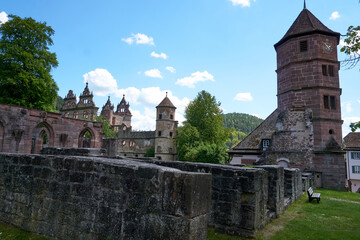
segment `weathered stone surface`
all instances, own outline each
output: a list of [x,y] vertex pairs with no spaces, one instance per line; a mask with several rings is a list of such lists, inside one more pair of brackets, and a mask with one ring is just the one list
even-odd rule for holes
[[0,221],[10,223],[23,229],[57,239],[186,239],[206,239],[207,218],[211,202],[211,175],[204,173],[190,173],[167,167],[127,160],[120,160],[100,158],[38,155],[0,154]]
[[284,211],[284,168],[280,166],[276,165],[265,165],[261,166],[257,166],[256,168],[261,168],[268,172],[268,207],[269,211],[275,213],[274,217],[279,217]]
[[[236,167],[235,166],[214,164],[182,162],[174,161],[162,161],[151,159],[134,159],[134,160],[153,163],[158,165],[170,167],[190,172],[212,173],[212,185],[211,206],[200,205],[193,208],[197,209],[207,207],[211,208],[208,225],[217,231],[245,237],[253,237],[258,230],[264,227],[266,220],[267,205],[268,199],[268,176],[267,172],[261,169]],[[197,187],[201,188],[199,182]]]

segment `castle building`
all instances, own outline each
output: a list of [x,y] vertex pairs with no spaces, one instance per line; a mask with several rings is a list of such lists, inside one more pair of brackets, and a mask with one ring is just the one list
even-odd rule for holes
[[93,100],[93,93],[89,91],[88,84],[86,82],[86,86],[83,92],[84,93],[81,93],[79,98],[79,102],[77,104],[76,96],[71,89],[68,93],[64,99],[64,103],[60,111],[62,117],[69,118],[84,120],[94,121],[97,115],[98,108],[95,104]]
[[176,138],[176,131],[178,123],[175,119],[175,114],[176,108],[167,96],[167,92],[165,97],[162,101],[156,108],[157,110],[156,126],[155,147],[155,157],[162,160],[176,160],[177,153],[175,146],[174,138]]
[[342,140],[342,126],[340,101],[341,89],[339,85],[339,62],[337,56],[337,46],[339,42],[340,34],[329,29],[304,6],[304,8],[281,40],[274,45],[277,55],[277,92],[278,108],[257,128],[235,147],[228,151],[233,157],[232,163],[251,164],[277,164],[287,167],[295,167],[305,171],[313,172],[315,176],[315,185],[335,189],[343,189],[345,185],[345,167],[343,153],[341,148]]
[[107,101],[103,107],[100,115],[101,115],[103,119],[108,120],[110,124],[113,128],[117,132],[123,124],[124,125],[128,128],[131,127],[131,119],[132,115],[130,109],[130,105],[125,99],[125,95],[123,95],[123,97],[121,101],[117,106],[117,108],[115,112],[114,111],[114,105],[112,104],[110,100],[110,96],[109,96]]
[[[127,103],[124,96],[118,107],[118,111],[113,112],[114,106],[110,103],[110,97],[104,106],[101,115],[106,119],[112,119],[119,116],[119,120],[115,119],[113,126],[117,128],[118,130],[116,137],[112,139],[103,139],[103,148],[107,149],[108,156],[113,157],[123,156],[124,157],[145,157],[148,150],[154,147],[155,156],[157,159],[166,160],[176,160],[177,153],[174,139],[176,136],[176,131],[178,123],[175,119],[175,112],[176,108],[167,96],[166,96],[157,107],[156,131],[133,131],[131,124],[131,114],[129,108],[129,103]],[[122,122],[120,116],[124,116]]]

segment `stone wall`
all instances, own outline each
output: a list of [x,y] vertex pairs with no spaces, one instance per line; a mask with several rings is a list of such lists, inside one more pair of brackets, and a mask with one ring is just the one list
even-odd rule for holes
[[302,178],[301,173],[299,169],[289,168],[285,168],[284,171],[284,197],[288,200],[284,202],[288,202],[288,204],[290,204],[297,200],[301,195],[303,193],[302,188]]
[[[211,186],[211,175],[203,173],[190,173],[171,168],[127,160],[121,160],[98,158],[37,155],[0,154],[0,221],[12,224],[26,230],[52,238],[61,239],[152,239],[206,239],[206,230],[207,214],[210,210]],[[249,188],[255,184],[245,178],[241,188]],[[257,199],[254,195],[253,202]],[[258,169],[256,172],[263,173]],[[255,180],[260,177],[254,176]]]
[[165,166],[191,172],[198,172],[211,173],[213,178],[212,187],[211,211],[208,224],[216,231],[246,237],[253,237],[258,230],[264,227],[267,221],[266,213],[268,206],[268,176],[267,172],[261,169],[249,168],[245,168],[226,165],[172,161],[162,161],[151,159],[138,159],[137,161],[154,163],[158,165]]
[[276,218],[280,216],[284,211],[284,168],[280,166],[274,165],[265,165],[261,166],[257,166],[256,168],[261,168],[268,172],[268,199],[267,206],[269,211],[268,216],[270,218]]

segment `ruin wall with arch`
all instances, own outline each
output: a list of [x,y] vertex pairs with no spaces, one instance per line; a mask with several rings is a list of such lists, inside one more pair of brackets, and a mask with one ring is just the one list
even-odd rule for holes
[[0,104],[0,152],[21,153],[39,153],[43,147],[61,147],[80,148],[84,147],[95,148],[101,148],[103,134],[102,133],[102,123],[73,119],[62,117],[60,113],[55,113],[15,106]]

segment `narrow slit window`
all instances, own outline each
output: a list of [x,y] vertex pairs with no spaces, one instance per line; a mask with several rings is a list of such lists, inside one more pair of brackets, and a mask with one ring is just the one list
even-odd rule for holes
[[160,137],[162,133],[160,132],[162,131],[158,131],[158,136]]
[[329,96],[324,96],[324,107],[325,109],[329,109]]
[[300,41],[300,52],[304,52],[308,51],[308,42],[306,41]]
[[328,75],[327,72],[327,66],[326,65],[322,65],[322,72],[323,76],[327,76]]
[[162,114],[159,114],[159,119],[162,119]]
[[336,109],[336,103],[335,96],[330,96],[330,103],[331,109]]
[[330,65],[329,64],[328,69],[329,76],[332,76],[333,78],[334,74],[334,66]]

